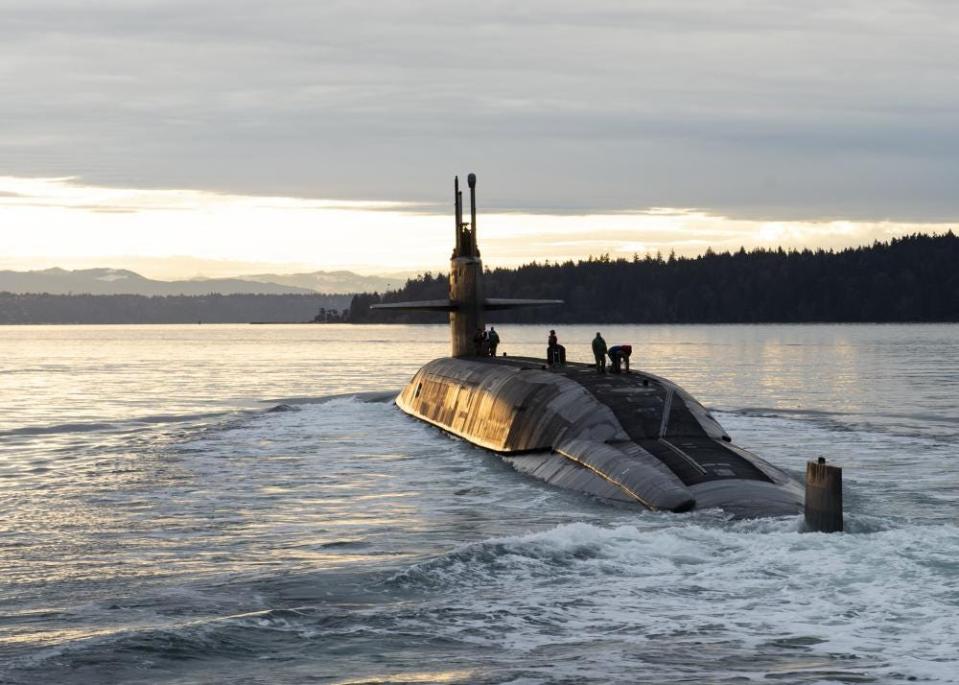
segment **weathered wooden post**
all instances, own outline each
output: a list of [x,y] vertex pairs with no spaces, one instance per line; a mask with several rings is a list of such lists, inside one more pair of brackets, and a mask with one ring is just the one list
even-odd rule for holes
[[825,458],[819,457],[816,462],[807,462],[806,470],[805,503],[804,507],[805,521],[808,530],[816,532],[840,532],[844,530],[842,491],[842,468],[826,464]]

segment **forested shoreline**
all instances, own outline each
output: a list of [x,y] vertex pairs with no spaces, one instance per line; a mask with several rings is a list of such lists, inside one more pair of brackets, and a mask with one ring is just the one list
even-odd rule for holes
[[0,292],[0,324],[168,324],[172,323],[325,322],[341,322],[344,318],[348,295],[244,294],[192,296],[188,295],[148,296],[139,295],[35,294],[17,294]]
[[[809,250],[793,251],[761,249],[718,254],[710,251],[696,258],[650,256],[611,260],[607,255],[574,262],[531,264],[513,269],[498,268],[486,271],[487,297],[558,298],[566,302],[561,306],[487,313],[488,322],[564,323],[790,323],[817,322],[959,322],[959,238],[951,232],[934,236],[918,234],[839,251]],[[447,275],[427,274],[409,281],[399,291],[355,295],[350,306],[350,322],[445,322],[446,314],[370,310],[371,303],[447,298]]]

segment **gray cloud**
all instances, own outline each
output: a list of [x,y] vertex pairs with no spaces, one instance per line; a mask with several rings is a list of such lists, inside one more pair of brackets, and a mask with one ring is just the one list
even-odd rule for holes
[[325,198],[434,202],[445,193],[453,172],[478,171],[483,206],[550,212],[601,211],[658,206],[699,207],[736,217],[950,220],[959,216],[957,159],[959,131],[954,122],[959,100],[959,6],[947,1],[891,0],[709,2],[705,0],[501,2],[287,2],[132,0],[7,0],[0,11],[0,174],[79,176],[86,182],[121,186],[178,187]]

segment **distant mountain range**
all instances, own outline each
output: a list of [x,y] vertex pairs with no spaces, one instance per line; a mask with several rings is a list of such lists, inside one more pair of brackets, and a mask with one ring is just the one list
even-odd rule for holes
[[402,274],[378,276],[366,276],[347,271],[317,271],[304,273],[286,274],[268,274],[244,275],[243,279],[266,283],[271,283],[306,289],[316,292],[332,294],[370,292],[381,292],[391,289],[398,289],[404,286],[407,279],[417,274]]
[[52,269],[29,271],[0,270],[0,291],[20,294],[31,293],[112,295],[207,295],[215,293],[224,295],[241,294],[309,294],[318,293],[339,294],[385,290],[390,285],[394,288],[402,287],[406,279],[374,276],[364,276],[347,271],[302,273],[296,274],[261,274],[236,278],[197,279],[174,281],[163,281],[150,279],[132,271],[122,269],[102,268],[76,270]]

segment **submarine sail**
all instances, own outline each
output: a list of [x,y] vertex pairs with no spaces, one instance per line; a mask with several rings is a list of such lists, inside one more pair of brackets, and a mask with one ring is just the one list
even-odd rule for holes
[[417,301],[372,305],[374,309],[441,311],[449,312],[451,336],[451,356],[456,357],[467,357],[475,355],[473,339],[476,332],[484,327],[483,311],[500,310],[522,307],[563,304],[562,300],[510,299],[484,299],[482,286],[483,268],[476,237],[476,175],[470,172],[467,181],[470,191],[470,222],[463,222],[462,194],[459,188],[459,177],[454,178],[455,243],[450,265],[449,286],[449,297],[445,300]]
[[743,517],[796,514],[803,510],[803,489],[790,475],[735,444],[709,411],[678,385],[662,377],[640,371],[623,374],[599,374],[592,364],[571,363],[546,370],[539,358],[476,356],[472,336],[484,326],[483,311],[563,303],[559,300],[516,300],[484,297],[482,265],[476,239],[475,174],[469,174],[470,222],[464,222],[458,178],[454,180],[455,245],[451,260],[448,300],[373,305],[378,309],[414,309],[450,312],[451,356],[434,360],[421,368],[396,398],[396,406],[410,415],[503,456],[517,470],[555,485],[607,499],[639,504],[647,509],[678,512],[715,507]]

